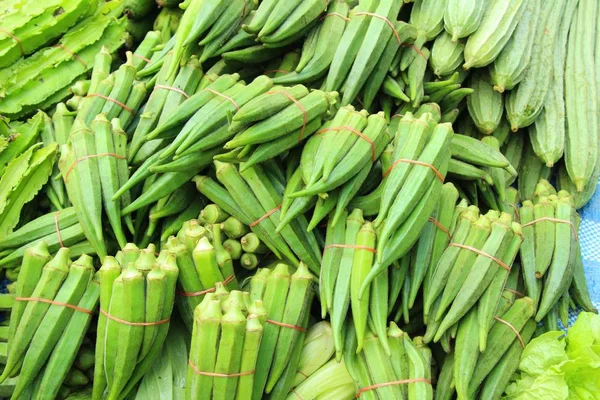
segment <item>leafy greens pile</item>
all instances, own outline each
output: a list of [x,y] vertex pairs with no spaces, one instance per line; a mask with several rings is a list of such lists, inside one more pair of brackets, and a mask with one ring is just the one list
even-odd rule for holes
[[522,354],[518,370],[513,377],[513,380],[506,390],[506,397],[511,399],[530,400],[597,399],[600,392],[600,316],[587,312],[582,312],[575,323],[568,331],[566,335],[561,331],[552,331],[545,333],[534,339],[528,344]]

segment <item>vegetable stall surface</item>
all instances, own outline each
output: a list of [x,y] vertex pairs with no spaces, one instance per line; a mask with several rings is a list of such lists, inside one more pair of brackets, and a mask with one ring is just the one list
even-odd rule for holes
[[598,218],[600,65],[600,0],[193,0],[6,0],[0,3],[0,302],[0,399],[178,400],[343,399],[599,399],[600,286]]

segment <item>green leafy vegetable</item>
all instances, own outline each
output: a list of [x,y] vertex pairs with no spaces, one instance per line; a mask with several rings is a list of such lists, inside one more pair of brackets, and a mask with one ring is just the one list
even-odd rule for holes
[[550,331],[533,340],[523,351],[520,364],[519,369],[533,376],[542,374],[546,370],[555,365],[565,363],[568,359],[565,350],[566,345],[565,340],[560,340],[564,333],[559,331]]
[[522,353],[519,369],[506,389],[506,398],[521,400],[534,400],[541,399],[550,400],[579,399],[584,400],[595,399],[600,391],[600,316],[587,312],[582,312],[575,323],[569,330],[565,338],[563,331],[550,331],[532,340]]

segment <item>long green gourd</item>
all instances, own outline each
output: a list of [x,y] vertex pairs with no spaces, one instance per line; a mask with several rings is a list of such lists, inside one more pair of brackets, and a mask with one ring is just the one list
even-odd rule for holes
[[511,125],[513,132],[521,128],[531,125],[540,113],[549,90],[552,77],[553,54],[557,35],[560,29],[560,19],[564,17],[563,11],[566,4],[566,0],[549,3],[543,2],[540,12],[540,20],[535,35],[536,35],[531,60],[519,85],[509,93],[506,103],[507,117]]

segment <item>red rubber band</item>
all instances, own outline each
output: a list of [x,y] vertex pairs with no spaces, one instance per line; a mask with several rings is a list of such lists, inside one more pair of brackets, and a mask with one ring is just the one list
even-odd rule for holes
[[85,309],[71,304],[59,302],[43,298],[23,297],[16,297],[14,301],[32,301],[45,303],[53,305],[56,305],[72,309],[76,311],[85,313],[90,315],[94,314],[92,310]]
[[304,400],[304,398],[300,395],[297,393],[295,389],[294,389],[290,392],[295,393],[293,394],[301,400]]
[[60,210],[58,210],[54,215],[55,228],[59,243],[61,248],[63,248],[65,247],[63,242],[62,239],[59,226],[59,222],[58,217],[60,213]]
[[398,33],[393,24],[389,19],[384,16],[369,12],[360,12],[355,14],[355,16],[364,15],[366,15],[381,19],[382,20],[392,29],[394,35],[400,46],[402,45],[402,43]]
[[520,217],[519,210],[516,204],[514,203],[509,203],[508,205],[512,208],[513,208],[516,218],[520,220]]
[[74,58],[80,62],[85,67],[89,66],[88,65],[84,60],[80,58],[77,54],[69,49],[65,46],[61,44],[57,44],[52,47],[62,48],[60,49],[62,49],[68,53]]
[[349,126],[342,126],[340,127],[335,127],[323,129],[316,132],[316,134],[321,134],[328,131],[350,131],[369,143],[371,147],[372,157],[373,164],[376,160],[376,148],[374,142],[361,132]]
[[388,169],[384,172],[383,177],[385,178],[397,164],[402,163],[408,163],[416,165],[424,166],[430,168],[436,175],[439,180],[443,183],[445,179],[443,175],[432,165],[427,163],[415,160],[407,159],[400,159],[392,163]]
[[299,142],[302,141],[307,123],[307,113],[304,107],[292,96],[287,91],[283,90],[284,91],[270,91],[265,93],[270,94],[282,94],[294,103],[295,103],[298,108],[300,109],[303,114],[303,124],[299,137]]
[[375,254],[377,253],[376,249],[372,248],[373,247],[359,245],[339,244],[333,244],[325,246],[324,251],[324,253],[327,249],[332,248],[351,248],[365,250]]
[[297,370],[297,374],[298,373],[304,377],[304,378],[308,378],[309,376],[305,374],[305,373],[300,370]]
[[399,117],[401,118],[404,117],[404,114],[396,114],[392,115],[390,119],[393,119]]
[[322,19],[324,19],[330,16],[337,16],[341,18],[347,22],[351,20],[351,19],[341,14],[336,12],[331,12],[333,13],[329,13],[323,16]]
[[394,35],[400,46],[405,47],[411,47],[420,55],[426,60],[427,60],[427,58],[424,53],[413,44],[408,45],[401,42],[399,35],[393,24],[390,20],[383,16],[374,13],[366,12],[360,12],[355,14],[355,16],[364,15],[366,15],[378,18],[385,21],[387,24],[392,30]]
[[146,63],[150,63],[151,61],[150,59],[140,55],[133,53],[132,56],[136,58],[140,59],[146,62]]
[[474,247],[469,246],[456,243],[450,243],[449,246],[458,247],[464,249],[469,250],[482,256],[489,258],[500,266],[508,271],[510,271],[511,268],[509,266],[499,259]]
[[21,55],[24,56],[25,54],[23,46],[21,42],[18,37],[17,37],[12,33],[2,28],[0,28],[0,32],[4,32],[14,40],[16,41],[20,49]]
[[268,319],[267,318],[266,322],[274,325],[287,328],[296,330],[300,332],[306,332],[306,329],[302,327],[290,324],[288,324],[272,320]]
[[541,217],[543,218],[536,219],[532,221],[522,225],[522,227],[524,227],[532,225],[538,222],[545,221],[555,222],[558,223],[562,223],[570,225],[572,231],[574,235],[576,241],[578,241],[578,235],[576,229],[574,225],[571,221],[564,220],[550,217]]
[[73,169],[78,163],[87,159],[99,157],[109,156],[114,157],[118,159],[125,159],[125,157],[119,155],[114,153],[102,153],[94,155],[89,155],[82,157],[78,159],[68,168],[64,178],[64,182],[68,182],[68,178],[70,174]]
[[188,363],[195,373],[201,375],[213,377],[223,377],[221,378],[238,377],[245,376],[254,374],[255,370],[244,372],[238,373],[228,374],[209,372],[205,372],[198,370],[198,368],[193,364],[191,360],[188,360]]
[[89,97],[99,97],[118,105],[119,106],[130,113],[130,114],[135,115],[135,111],[129,107],[125,104],[117,100],[101,94],[97,93],[93,93],[86,96]]
[[164,89],[176,92],[182,95],[187,99],[189,99],[190,96],[185,92],[181,89],[178,88],[165,85],[163,85],[157,84],[159,85],[155,85],[153,90],[160,89]]
[[[190,292],[178,291],[177,294],[178,294],[185,297],[192,297],[201,296],[215,291],[217,287],[213,287],[208,289],[197,292]],[[235,277],[235,276],[236,275],[232,274],[230,276],[225,279],[222,283],[226,285],[232,281]]]
[[425,378],[415,378],[411,379],[401,380],[389,382],[371,385],[360,389],[356,394],[356,398],[360,398],[361,394],[368,391],[383,387],[413,383],[423,382],[431,385],[431,381]]
[[239,111],[240,107],[239,106],[232,98],[225,95],[221,93],[209,88],[206,88],[202,90],[204,91],[208,91],[214,94],[224,98],[232,104],[233,104],[235,108]]
[[436,227],[443,231],[449,237],[447,238],[451,238],[451,233],[450,235],[449,229],[444,226],[436,219],[430,216],[428,220],[433,223]]
[[506,325],[516,334],[517,338],[524,349],[526,347],[524,342],[519,332],[513,325],[506,321],[496,316],[494,316],[494,319],[497,321],[502,323]]
[[279,205],[273,209],[269,211],[264,215],[255,221],[250,224],[249,227],[251,228],[257,225],[265,219],[280,209],[281,209],[282,205]]
[[525,297],[526,296],[522,293],[516,290],[508,288],[504,288],[504,290],[505,290],[516,295],[521,298]]
[[401,47],[409,47],[415,50],[421,57],[427,61],[428,59],[422,51],[413,44],[402,44]]
[[102,309],[100,309],[101,314],[105,315],[107,318],[125,325],[132,326],[155,326],[164,324],[169,322],[170,318],[165,319],[154,322],[132,322],[121,319],[117,317],[112,316]]
[[[290,71],[279,69],[274,69],[270,70],[265,70],[264,73],[266,75],[270,73],[290,73]],[[276,93],[280,93],[282,92],[278,92]]]

